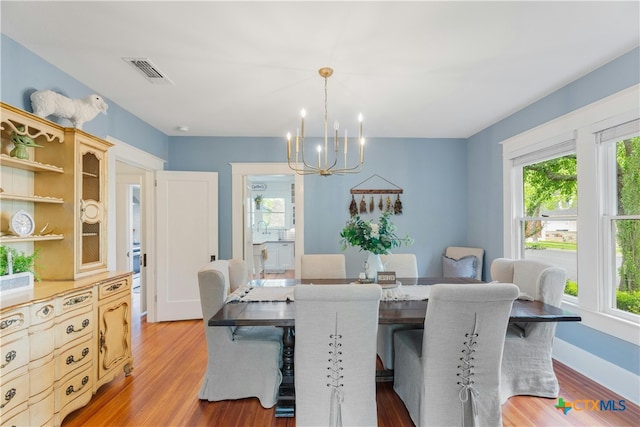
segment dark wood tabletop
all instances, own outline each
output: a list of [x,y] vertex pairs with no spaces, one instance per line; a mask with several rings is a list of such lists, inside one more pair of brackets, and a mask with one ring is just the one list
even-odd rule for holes
[[[283,327],[290,327],[295,326],[295,302],[232,302],[224,305],[222,309],[209,320],[208,326],[250,326],[269,325]],[[510,323],[523,322],[555,322],[582,321],[580,316],[557,307],[537,301],[516,300],[513,305],[509,321]],[[379,311],[379,324],[394,324],[423,325],[428,301],[405,300],[407,301],[381,301]],[[262,279],[251,282],[255,286],[292,286],[303,283],[351,283],[357,279],[330,280],[312,279],[303,281],[294,279]],[[431,285],[439,283],[479,283],[476,279],[456,278],[398,278],[403,285]]]

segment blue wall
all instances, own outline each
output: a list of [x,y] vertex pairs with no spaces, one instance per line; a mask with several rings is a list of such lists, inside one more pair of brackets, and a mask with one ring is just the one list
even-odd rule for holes
[[[2,33],[0,41],[0,95],[3,102],[26,111],[32,112],[29,96],[33,91],[49,89],[72,98],[84,98],[95,91],[23,47]],[[92,120],[84,124],[83,129],[87,132],[102,138],[111,136],[168,161],[168,137],[164,134],[104,97],[109,107],[106,115],[101,113]],[[49,118],[64,126],[72,126],[66,119]]]
[[[439,257],[447,245],[467,245],[486,248],[485,276],[491,261],[503,255],[502,178],[502,155],[500,141],[638,83],[640,79],[640,49],[637,48],[466,140],[450,139],[371,139],[368,143],[366,164],[362,174],[337,178],[305,177],[305,253],[339,252],[338,234],[348,217],[349,189],[376,173],[404,189],[402,197],[405,214],[394,218],[400,233],[409,232],[416,241],[413,247],[400,249],[418,254],[420,274],[440,275]],[[101,137],[110,135],[168,161],[168,170],[215,171],[219,173],[220,203],[220,257],[231,256],[231,162],[282,162],[284,158],[284,141],[266,138],[168,137],[107,99],[109,106],[108,116],[101,115],[85,125],[85,130]],[[52,89],[72,97],[84,97],[93,90],[3,35],[1,41],[0,95],[3,102],[31,111],[28,95],[35,89]],[[636,374],[640,374],[640,347],[579,324],[567,324],[558,326],[558,337]],[[365,255],[349,248],[347,252],[350,276],[357,272]]]
[[[401,236],[408,232],[416,242],[409,248],[398,248],[395,252],[412,252],[417,254],[419,261],[419,272],[424,275],[441,275],[440,257],[446,246],[466,244],[467,203],[466,196],[466,141],[458,139],[371,139],[367,141],[365,168],[360,174],[335,177],[305,176],[305,253],[340,253],[339,234],[349,216],[348,207],[351,200],[350,189],[376,173],[404,190],[401,198],[405,214],[392,218]],[[219,225],[220,257],[231,257],[231,162],[281,162],[285,160],[286,148],[284,139],[259,138],[170,137],[168,170],[215,171],[219,173]],[[348,273],[355,277],[360,270],[366,254],[349,248],[346,252]]]

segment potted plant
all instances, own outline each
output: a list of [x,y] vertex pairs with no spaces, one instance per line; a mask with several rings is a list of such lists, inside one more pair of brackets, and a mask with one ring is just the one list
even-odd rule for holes
[[28,288],[32,288],[34,279],[41,280],[35,269],[35,263],[38,255],[37,251],[30,255],[28,255],[23,252],[19,252],[14,248],[4,246],[0,246],[0,291],[5,292],[23,290]]
[[260,210],[262,201],[263,201],[263,197],[260,193],[260,195],[257,195],[254,199],[256,210]]

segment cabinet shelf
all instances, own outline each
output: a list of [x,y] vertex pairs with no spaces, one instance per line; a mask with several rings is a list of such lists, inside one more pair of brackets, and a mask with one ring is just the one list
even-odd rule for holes
[[25,242],[46,241],[63,240],[64,236],[60,234],[51,234],[47,235],[35,235],[20,237],[22,236],[16,236],[8,235],[0,237],[0,243],[10,243]]
[[99,176],[97,174],[83,171],[82,174],[84,176],[94,178],[98,178]]
[[60,198],[52,197],[37,196],[37,195],[32,196],[13,194],[4,193],[0,193],[0,200],[7,200],[20,201],[40,203],[44,203],[63,204],[64,200]]
[[64,173],[64,169],[54,165],[46,164],[41,163],[33,161],[20,159],[4,154],[0,154],[0,160],[3,165],[6,166],[29,171],[40,172],[47,172]]

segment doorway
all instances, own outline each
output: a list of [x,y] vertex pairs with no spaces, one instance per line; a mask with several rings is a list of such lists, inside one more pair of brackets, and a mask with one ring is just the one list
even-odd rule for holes
[[138,168],[119,161],[116,161],[116,270],[121,271],[133,271],[132,296],[132,313],[142,316],[147,312],[146,302],[147,286],[142,273],[143,259],[142,255],[143,251],[143,230],[146,225],[142,213],[144,208],[142,195],[141,195],[144,170]]
[[232,169],[232,257],[246,260],[253,266],[253,238],[252,234],[254,230],[248,208],[251,203],[255,203],[251,185],[252,177],[258,176],[262,179],[266,179],[270,176],[276,176],[292,178],[294,193],[292,197],[295,214],[294,234],[290,234],[295,248],[293,258],[293,269],[295,277],[300,278],[300,262],[301,256],[304,252],[304,181],[303,176],[295,174],[286,163],[231,163]]

